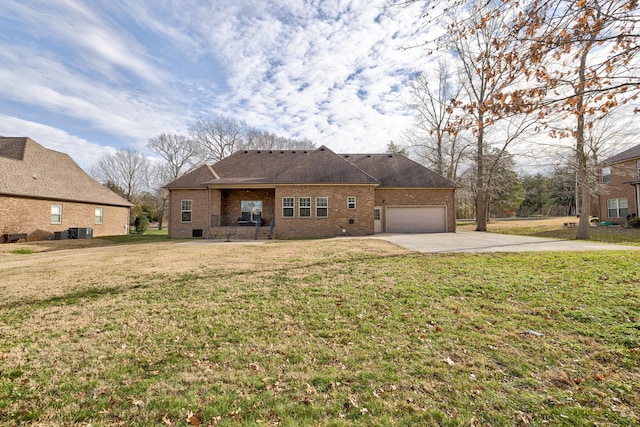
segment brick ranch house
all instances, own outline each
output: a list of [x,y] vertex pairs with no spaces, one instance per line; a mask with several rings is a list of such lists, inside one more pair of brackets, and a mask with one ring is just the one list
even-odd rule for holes
[[83,171],[68,155],[47,149],[28,137],[0,137],[0,243],[9,240],[11,236],[26,236],[28,241],[52,239],[56,232],[74,228],[92,228],[93,236],[122,235],[128,233],[129,214],[132,204],[96,181]]
[[638,215],[640,211],[640,144],[613,156],[600,163],[600,192],[599,196],[600,216],[600,221],[609,221],[625,225],[627,220]]
[[457,186],[451,181],[435,173],[402,155],[394,154],[336,154],[325,146],[310,150],[261,150],[239,151],[212,165],[204,165],[164,186],[170,191],[169,210],[169,238],[221,238],[231,232],[250,238],[292,239],[297,238],[370,235],[385,232],[456,232],[454,192]]

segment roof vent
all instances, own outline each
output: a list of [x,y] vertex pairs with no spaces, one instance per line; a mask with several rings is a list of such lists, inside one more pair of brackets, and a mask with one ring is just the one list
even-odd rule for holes
[[271,150],[269,150],[269,154],[272,154],[274,152]]
[[292,153],[295,154],[296,152],[297,151],[293,150]]
[[261,153],[261,150],[257,150],[257,153]]
[[371,158],[371,155],[369,154],[366,156],[369,158]]
[[284,151],[280,151],[281,154],[284,154]]
[[391,158],[394,156],[391,154],[389,154],[388,157]]
[[244,153],[247,154],[250,152],[247,150],[245,150]]

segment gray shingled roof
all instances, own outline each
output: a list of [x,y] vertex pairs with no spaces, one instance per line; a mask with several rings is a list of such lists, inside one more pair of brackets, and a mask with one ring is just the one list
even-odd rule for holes
[[619,162],[635,158],[640,158],[640,145],[637,145],[608,158],[600,163],[603,164],[610,164]]
[[207,188],[204,183],[216,177],[211,166],[207,165],[203,165],[178,178],[165,186],[165,188],[171,189],[176,188],[181,188],[185,189],[190,188]]
[[31,139],[26,137],[0,137],[0,194],[5,195],[93,203],[97,204],[130,207],[132,204],[96,181],[87,174],[66,154],[47,149]]
[[357,167],[375,177],[380,183],[380,187],[399,188],[457,188],[456,184],[440,175],[430,170],[410,159],[402,155],[396,154],[343,154],[344,158]]
[[204,166],[189,173],[167,185],[166,188],[197,188],[208,185],[240,185],[263,184],[267,185],[286,184],[367,184],[398,188],[456,188],[455,184],[413,161],[401,155],[373,154],[340,155],[323,146],[313,150],[255,150],[239,151],[209,167]]

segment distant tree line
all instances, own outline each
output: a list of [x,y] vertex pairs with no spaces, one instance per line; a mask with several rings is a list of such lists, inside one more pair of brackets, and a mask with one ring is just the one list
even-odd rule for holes
[[163,186],[196,168],[206,163],[214,163],[239,150],[279,150],[312,149],[316,146],[308,139],[298,140],[284,137],[251,127],[243,121],[225,117],[216,117],[212,119],[199,118],[191,125],[187,134],[162,133],[150,138],[146,146],[150,151],[159,156],[159,160],[151,160],[139,151],[128,149],[123,149],[103,156],[90,168],[89,173],[96,179],[135,205],[130,221],[132,225],[138,217],[144,216],[152,222],[156,222],[162,230],[168,204],[168,193]]

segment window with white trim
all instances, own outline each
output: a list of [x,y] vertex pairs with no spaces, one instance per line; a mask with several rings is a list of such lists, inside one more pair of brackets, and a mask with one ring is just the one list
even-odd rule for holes
[[181,200],[181,222],[191,222],[192,220],[192,200]]
[[282,216],[286,218],[290,218],[294,217],[294,208],[295,210],[294,201],[294,197],[283,197],[282,200]]
[[628,202],[627,198],[622,198],[618,199],[608,199],[608,218],[625,218],[628,214]]
[[95,214],[94,212],[95,218],[95,224],[102,224],[103,222],[103,208],[95,208]]
[[347,209],[353,210],[356,209],[356,197],[348,197],[347,200]]
[[299,204],[299,217],[302,218],[307,218],[311,217],[311,198],[309,197],[300,197],[298,202]]
[[51,205],[51,224],[61,224],[62,222],[62,205]]
[[603,183],[610,182],[611,180],[611,167],[603,167],[602,170],[602,181]]
[[316,197],[316,217],[323,218],[329,217],[328,216],[328,198],[326,197]]

